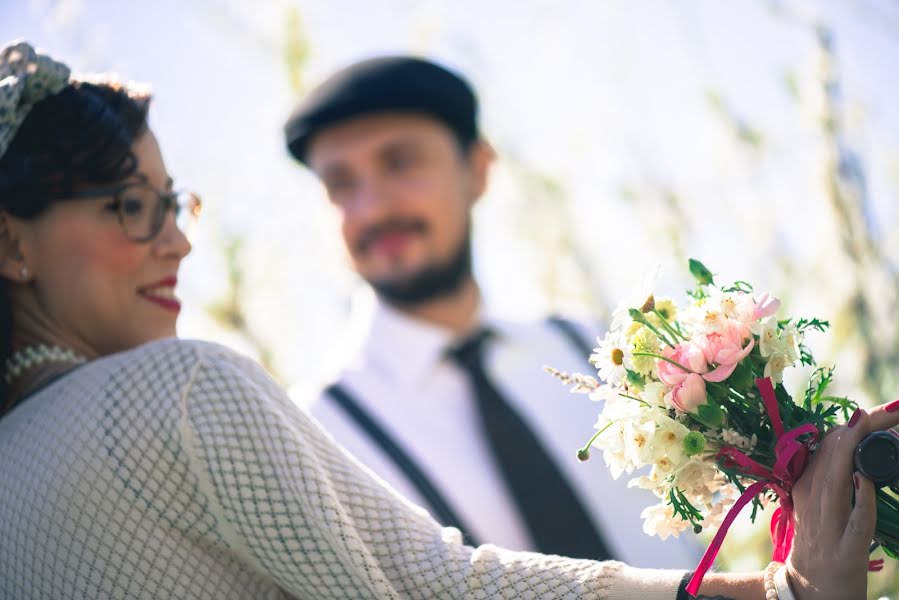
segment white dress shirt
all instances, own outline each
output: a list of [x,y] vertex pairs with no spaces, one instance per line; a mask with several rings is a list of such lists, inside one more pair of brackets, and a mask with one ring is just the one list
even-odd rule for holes
[[[356,308],[357,339],[347,345],[347,356],[336,380],[360,405],[416,462],[479,542],[488,542],[516,550],[534,550],[534,544],[496,465],[487,439],[481,433],[480,419],[467,376],[444,355],[455,340],[452,332],[406,315],[376,300],[370,300],[365,308]],[[585,357],[557,329],[545,323],[513,323],[485,317],[480,320],[498,333],[486,348],[485,359],[495,385],[535,432],[582,500],[615,557],[635,566],[693,568],[702,552],[689,535],[663,542],[642,532],[641,510],[659,501],[646,490],[627,488],[627,478],[613,480],[599,452],[586,464],[576,460],[576,451],[591,435],[600,407],[582,395],[574,395],[541,368],[547,364],[566,371],[591,372]],[[313,414],[344,447],[406,497],[423,506],[429,505],[393,460],[325,393],[310,407]]]

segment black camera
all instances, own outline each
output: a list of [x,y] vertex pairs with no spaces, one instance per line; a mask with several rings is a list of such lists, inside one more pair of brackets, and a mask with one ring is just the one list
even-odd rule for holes
[[877,431],[868,435],[858,444],[855,454],[855,467],[878,487],[889,486],[899,493],[899,436],[889,431]]

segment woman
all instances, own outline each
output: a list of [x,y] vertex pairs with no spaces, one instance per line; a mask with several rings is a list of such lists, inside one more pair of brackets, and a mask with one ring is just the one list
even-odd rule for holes
[[[634,569],[613,561],[604,563],[462,545],[458,530],[440,527],[426,513],[382,485],[299,410],[257,365],[217,345],[173,339],[179,304],[173,293],[178,267],[191,248],[172,216],[197,209],[192,196],[175,194],[156,141],[146,122],[148,97],[111,82],[70,81],[68,69],[20,42],[0,52],[0,274],[4,276],[2,353],[8,357],[0,432],[0,597],[5,598],[627,598],[676,598],[685,573]],[[873,486],[851,474],[852,449],[867,431],[899,424],[899,414],[879,407],[828,437],[796,490],[797,537],[787,572],[797,598],[864,598],[868,546],[874,527]],[[705,597],[765,598],[763,574],[708,576],[700,594]],[[855,508],[850,506],[852,480],[857,488]]]

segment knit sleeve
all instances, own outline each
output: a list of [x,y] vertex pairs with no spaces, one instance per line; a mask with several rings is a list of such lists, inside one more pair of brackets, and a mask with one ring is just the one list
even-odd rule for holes
[[208,500],[207,509],[214,514],[219,536],[252,569],[273,580],[284,592],[299,597],[330,598],[557,598],[674,599],[683,572],[632,569],[618,562],[597,562],[509,551],[488,544],[475,549],[462,544],[458,529],[440,527],[426,511],[405,500],[344,451],[308,415],[293,405],[284,392],[255,364],[218,347],[209,346],[198,361],[181,400],[181,437],[191,468]]

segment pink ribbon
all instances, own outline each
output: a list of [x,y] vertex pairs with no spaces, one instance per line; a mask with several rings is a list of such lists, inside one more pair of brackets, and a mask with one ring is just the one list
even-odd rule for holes
[[[791,495],[792,487],[806,467],[810,452],[807,444],[818,440],[819,432],[812,424],[806,424],[785,432],[771,378],[757,378],[755,382],[775,432],[775,463],[773,468],[766,467],[735,448],[726,446],[719,451],[718,457],[725,466],[739,468],[744,474],[758,478],[757,482],[749,486],[731,508],[696,569],[686,589],[689,594],[695,597],[705,574],[712,565],[731,525],[743,508],[767,488],[774,490],[779,499],[779,505],[772,517],[771,526],[771,537],[774,544],[773,560],[783,562],[791,550],[794,534],[793,505]],[[797,441],[798,437],[809,433],[813,436],[804,443]]]

